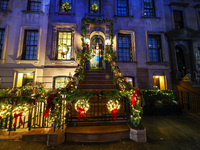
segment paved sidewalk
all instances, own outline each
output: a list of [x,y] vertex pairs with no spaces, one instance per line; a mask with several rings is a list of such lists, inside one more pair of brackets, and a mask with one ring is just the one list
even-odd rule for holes
[[147,133],[148,143],[137,143],[130,140],[99,144],[97,143],[93,144],[89,143],[88,144],[78,143],[71,143],[67,142],[60,145],[56,147],[48,147],[45,142],[37,142],[31,141],[33,142],[19,141],[0,141],[0,150],[39,150],[53,150],[51,149],[60,150],[68,149],[73,150],[130,150],[200,150],[200,113],[190,113],[192,114],[187,114],[175,116],[143,116],[143,124],[147,129]]

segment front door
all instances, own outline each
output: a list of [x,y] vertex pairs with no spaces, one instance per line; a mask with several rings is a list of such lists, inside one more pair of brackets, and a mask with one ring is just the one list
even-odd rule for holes
[[103,69],[103,55],[104,45],[104,41],[103,37],[99,35],[96,35],[92,37],[91,40],[91,46],[92,52],[91,50],[92,56],[92,57],[90,61],[90,68],[93,69]]

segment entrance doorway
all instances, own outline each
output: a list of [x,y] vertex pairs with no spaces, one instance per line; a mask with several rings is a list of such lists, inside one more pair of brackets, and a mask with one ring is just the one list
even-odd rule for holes
[[90,69],[103,69],[103,61],[104,45],[104,38],[100,35],[94,35],[91,39],[91,45],[90,43],[91,47],[92,51],[91,50],[92,56],[92,57],[90,61]]
[[187,72],[186,73],[186,69],[184,55],[183,51],[180,47],[176,46],[176,55],[177,59],[178,71],[180,73],[178,73],[182,79],[186,74]]

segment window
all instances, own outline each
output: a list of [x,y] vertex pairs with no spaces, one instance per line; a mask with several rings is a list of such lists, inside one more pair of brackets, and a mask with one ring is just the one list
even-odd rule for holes
[[155,8],[154,4],[154,0],[144,0],[144,16],[147,17],[155,17],[155,9],[154,6]]
[[[63,8],[62,10],[62,5],[64,2],[68,2],[70,5],[71,6],[72,6],[72,0],[60,0],[60,9],[59,7],[60,11],[63,11],[64,12]],[[68,11],[69,12],[73,11],[72,10],[72,9]],[[73,7],[71,7],[71,8],[72,8]]]
[[89,13],[94,13],[92,10],[92,4],[96,3],[97,5],[98,3],[99,9],[97,13],[100,13],[101,11],[101,4],[100,0],[89,0]]
[[127,62],[132,61],[132,57],[131,42],[131,35],[129,34],[119,34],[118,37],[118,61],[122,61]]
[[117,3],[117,12],[118,16],[129,16],[129,12],[128,9],[129,11],[128,4],[128,0],[118,0]]
[[57,55],[57,59],[60,60],[70,60],[71,58],[71,49],[72,33],[68,31],[58,31],[58,42],[57,49],[58,47],[57,52],[58,52]]
[[33,83],[34,80],[33,79],[34,74],[32,73],[18,73],[17,80],[17,87],[21,87],[27,85],[29,83]]
[[161,39],[160,35],[148,35],[148,39],[149,55],[149,61],[152,62],[161,62],[162,60],[161,44]]
[[174,19],[174,23],[175,29],[180,29],[184,27],[183,18],[183,16],[182,11],[176,10],[173,11]]
[[9,5],[9,0],[0,0],[0,9],[3,10],[7,10]]
[[154,88],[162,90],[166,90],[166,83],[165,76],[161,76],[157,75],[155,76],[153,76],[154,86]]
[[38,30],[25,30],[24,43],[23,48],[22,59],[25,60],[36,60],[37,58],[37,52],[38,36]]
[[41,11],[41,0],[29,0],[28,3],[28,11]]
[[130,84],[130,85],[134,87],[135,86],[134,81],[134,77],[128,77],[124,76],[126,82]]
[[3,46],[4,40],[4,34],[5,30],[4,29],[0,29],[0,60],[2,57]]
[[54,89],[63,88],[67,85],[71,78],[67,76],[62,76],[64,77],[61,76],[59,77],[54,77],[54,81],[53,86]]

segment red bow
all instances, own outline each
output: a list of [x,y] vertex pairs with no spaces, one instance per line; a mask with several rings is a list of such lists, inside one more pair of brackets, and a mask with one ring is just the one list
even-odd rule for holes
[[136,98],[135,94],[133,94],[131,100],[132,98],[132,105],[135,105],[135,102]]
[[84,120],[86,120],[85,117],[85,109],[80,107],[78,109],[79,116],[78,117],[78,121],[82,116]]
[[137,96],[141,97],[142,96],[142,92],[139,90],[135,90],[134,94]]
[[45,118],[47,118],[48,115],[50,110],[50,106],[54,98],[54,94],[53,94],[49,95],[49,97],[47,99],[47,104],[46,109],[44,113]]
[[89,50],[89,44],[86,44],[86,49]]
[[21,120],[19,120],[21,125],[23,125],[22,116],[23,113],[22,112],[18,114],[16,112],[14,115],[15,121],[13,125],[15,128],[17,121],[18,117],[21,117],[19,119]]
[[113,108],[115,109],[111,110],[112,116],[112,122],[114,118],[116,121],[117,119],[116,113],[118,112],[117,108]]
[[63,51],[61,54],[63,57],[64,58],[65,53]]
[[0,121],[2,118],[2,116],[0,116]]

